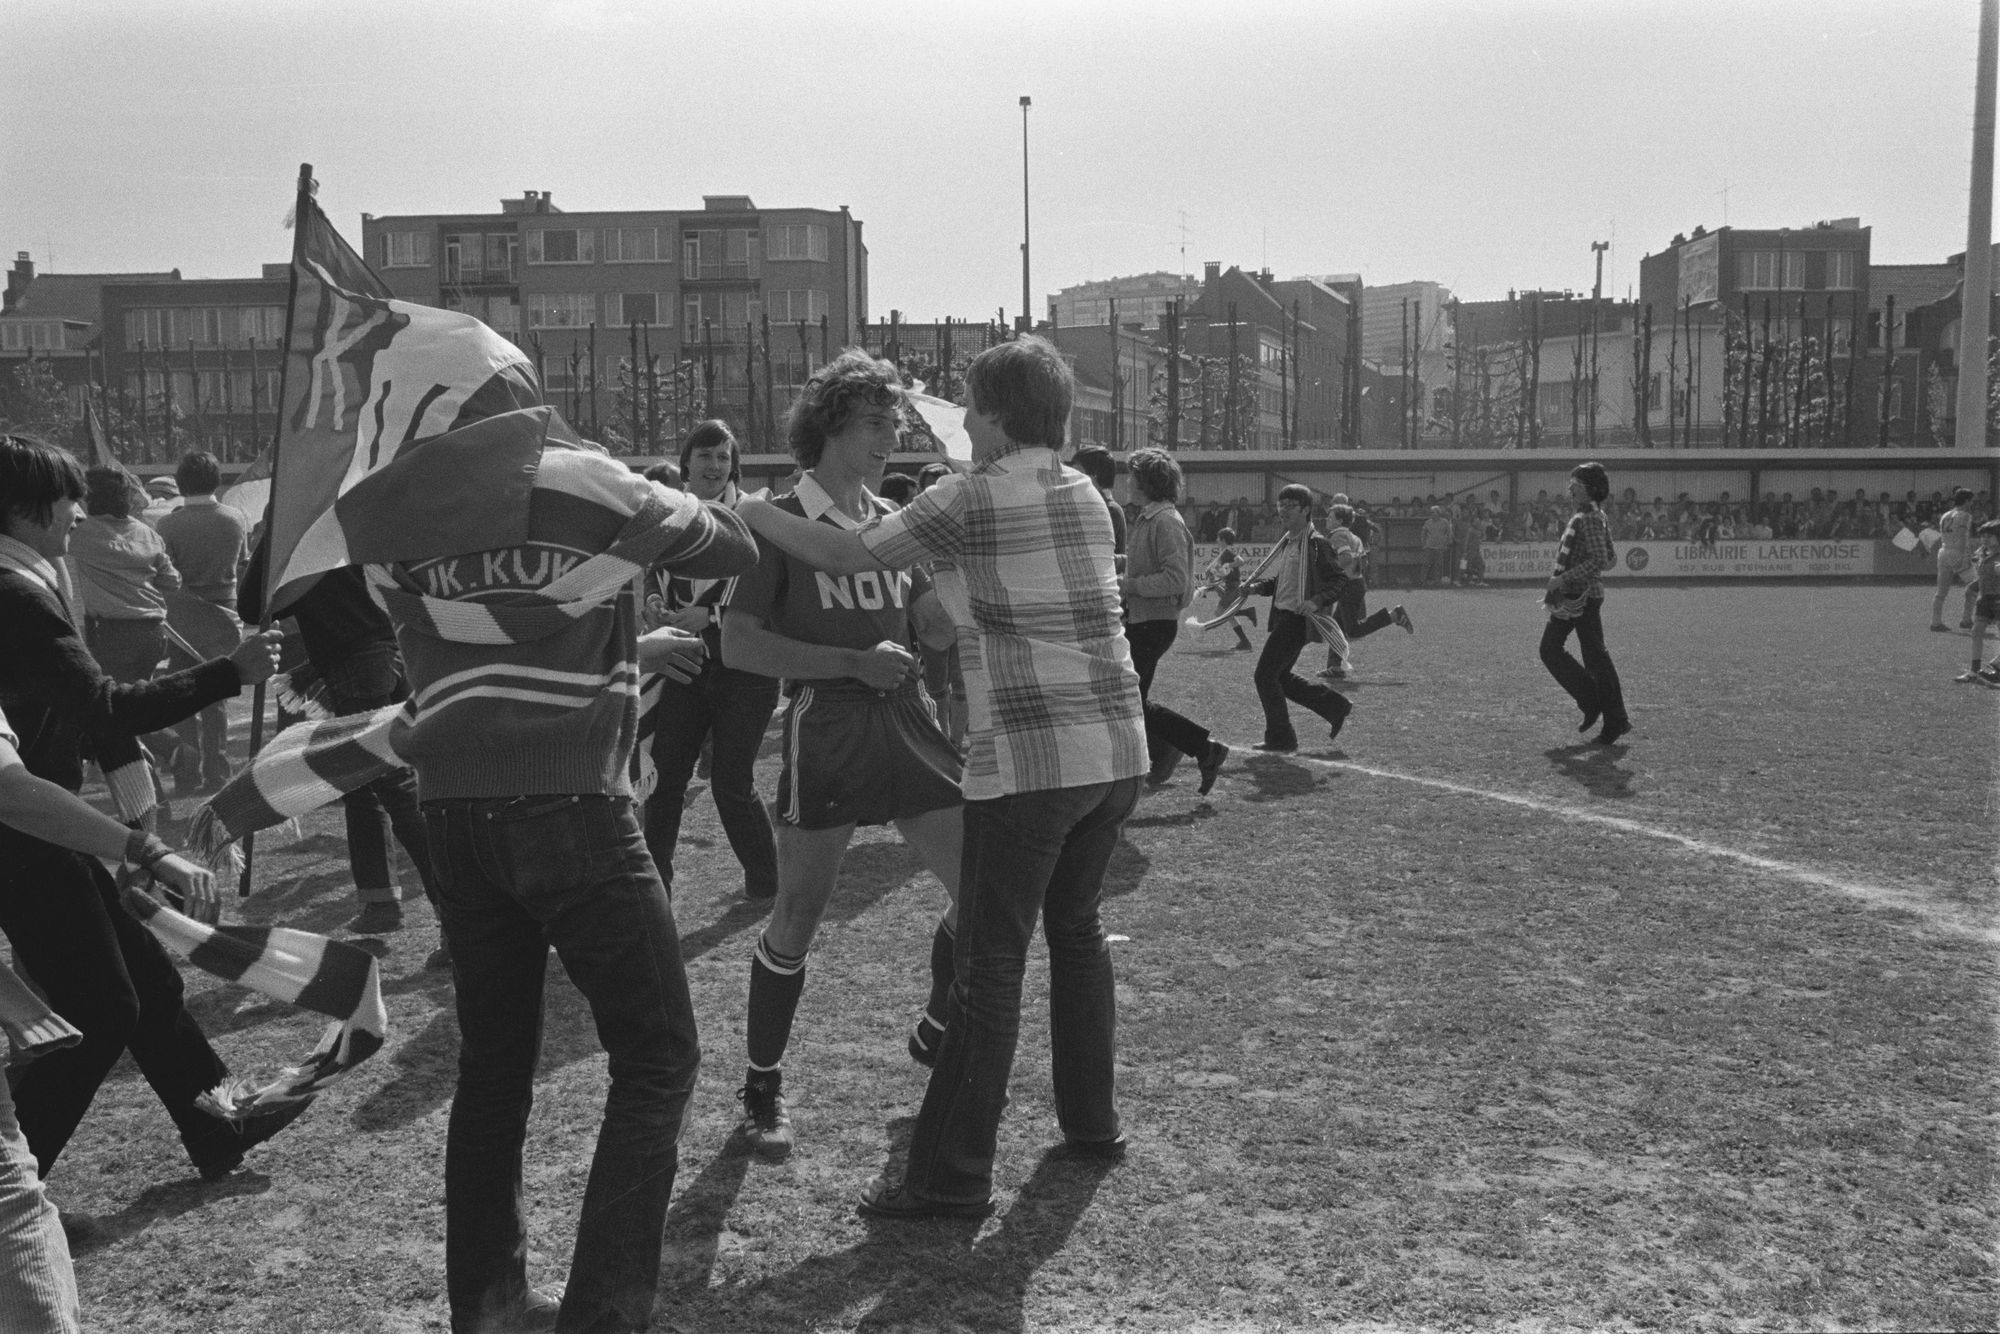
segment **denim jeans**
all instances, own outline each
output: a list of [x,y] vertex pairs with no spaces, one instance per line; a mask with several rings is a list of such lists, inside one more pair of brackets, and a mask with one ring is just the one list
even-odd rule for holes
[[1062,1132],[1070,1140],[1108,1140],[1120,1133],[1114,1093],[1115,1003],[1112,960],[1099,917],[1103,880],[1124,823],[1137,802],[1141,780],[1135,777],[1115,782],[1018,794],[966,803],[959,917],[947,1027],[912,1136],[906,1186],[921,1198],[957,1202],[983,1201],[990,1197],[997,1132],[1018,1041],[1027,950],[1040,916],[1050,957],[1050,1024],[1055,1105]]
[[1297,734],[1291,722],[1286,701],[1297,702],[1330,722],[1345,716],[1350,706],[1345,696],[1327,686],[1297,676],[1292,669],[1304,647],[1314,636],[1310,623],[1302,614],[1272,607],[1269,617],[1269,635],[1252,676],[1265,716],[1265,743],[1280,745],[1297,745]]
[[[1605,644],[1601,616],[1602,598],[1589,599],[1582,614],[1574,618],[1549,617],[1540,644],[1540,658],[1546,668],[1585,713],[1601,713],[1606,722],[1623,724],[1628,720],[1619,677]],[[1581,664],[1565,649],[1570,633],[1575,632],[1582,655]]]
[[646,843],[666,888],[672,892],[674,853],[683,816],[685,797],[705,738],[713,736],[711,791],[723,829],[745,874],[746,890],[757,899],[776,893],[776,851],[770,815],[754,784],[754,767],[767,725],[777,705],[779,685],[776,679],[725,667],[711,658],[693,683],[664,682],[657,713],[652,753],[657,772],[657,786],[648,801],[644,823]]
[[557,795],[427,802],[423,805],[455,976],[461,1042],[458,1081],[449,1118],[445,1162],[447,1288],[454,1334],[467,1334],[518,1309],[527,1289],[522,1157],[541,1037],[546,954],[551,944],[588,1004],[609,1059],[610,1085],[585,1194],[558,1332],[646,1329],[657,1290],[662,1234],[677,1163],[677,1143],[700,1063],[694,1017],[673,916],[628,799]]
[[[31,1330],[33,1334],[81,1334],[81,1319],[72,1261],[56,1208],[46,1197],[37,1173],[35,1159],[16,1121],[6,1082],[0,1079],[0,1334]],[[7,1051],[5,1039],[0,1039],[0,1055]]]
[[[435,903],[436,889],[413,772],[399,767],[342,797],[350,866],[360,903],[395,902],[403,896],[389,865],[388,840],[392,831],[418,873],[425,895]],[[393,641],[375,641],[321,668],[333,712],[342,715],[371,711],[407,699],[409,692],[401,670],[398,648]]]

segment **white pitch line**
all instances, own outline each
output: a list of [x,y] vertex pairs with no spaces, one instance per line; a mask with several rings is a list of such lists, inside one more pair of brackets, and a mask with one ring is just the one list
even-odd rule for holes
[[[1517,794],[1494,791],[1452,781],[1394,771],[1348,761],[1291,754],[1293,760],[1487,800],[1673,844],[1689,852],[1734,861],[1749,868],[1798,880],[1878,907],[1905,911],[1919,916],[1938,929],[1993,945],[2000,945],[2000,930],[1967,912],[1926,898],[1911,890],[1844,879],[1797,864],[1744,851],[1637,821]],[[1231,750],[1239,754],[1256,754],[1252,748],[1233,745]]]

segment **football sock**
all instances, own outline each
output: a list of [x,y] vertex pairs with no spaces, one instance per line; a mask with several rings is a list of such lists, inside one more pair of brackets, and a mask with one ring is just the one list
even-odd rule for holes
[[789,1039],[789,1035],[805,981],[807,955],[787,956],[775,952],[761,934],[752,959],[746,1032],[748,1062],[753,1078],[761,1073],[774,1073],[780,1067]]
[[934,933],[930,959],[931,987],[926,1006],[925,1020],[940,1032],[946,1027],[949,995],[955,977],[953,957],[956,936],[941,918]]

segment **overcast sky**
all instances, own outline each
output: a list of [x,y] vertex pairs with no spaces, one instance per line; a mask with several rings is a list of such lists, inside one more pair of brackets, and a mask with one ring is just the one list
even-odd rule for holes
[[1034,99],[1028,122],[1035,304],[1071,282],[1220,261],[1280,274],[1358,272],[1371,284],[1434,278],[1470,300],[1520,287],[1589,288],[1592,240],[1607,240],[1606,293],[1636,286],[1639,259],[1697,224],[1776,228],[1854,214],[1873,227],[1874,262],[1934,262],[1965,247],[1977,0],[1212,0],[1142,3],[1030,0],[926,5],[663,2],[74,0],[6,6],[0,110],[0,247],[58,272],[180,269],[185,276],[243,276],[290,253],[281,225],[300,161],[313,162],[327,213],[356,242],[360,215],[485,210],[527,189],[548,189],[563,210],[699,207],[702,194],[747,193],[761,206],[852,207],[871,251],[871,315],[927,320],[1019,310],[1023,93]]

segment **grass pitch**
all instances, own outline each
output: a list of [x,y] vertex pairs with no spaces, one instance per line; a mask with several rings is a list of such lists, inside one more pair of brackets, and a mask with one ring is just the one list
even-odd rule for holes
[[[1521,588],[1409,593],[1417,636],[1391,629],[1357,645],[1356,710],[1336,748],[1300,719],[1301,755],[1262,757],[1249,655],[1188,631],[1161,668],[1157,694],[1239,748],[1208,800],[1191,772],[1142,801],[1112,870],[1104,919],[1117,938],[1121,1098],[1134,1150],[1114,1169],[1053,1159],[1042,967],[1031,966],[1021,1055],[1000,1143],[997,1215],[983,1224],[864,1224],[853,1194],[905,1139],[924,1085],[901,1045],[924,992],[928,938],[943,895],[890,834],[862,832],[815,953],[786,1074],[801,1148],[777,1168],[730,1153],[749,953],[759,928],[704,793],[685,826],[676,903],[708,1061],[683,1148],[656,1328],[680,1331],[1991,1329],[2000,1323],[1995,1187],[1995,692],[1950,682],[1969,655],[1966,637],[1926,634],[1927,591],[1912,587],[1617,588],[1605,619],[1638,730],[1614,750],[1581,743],[1574,710],[1535,659],[1540,610]],[[417,968],[434,935],[421,904],[385,959],[392,1042],[225,1186],[196,1185],[165,1119],[129,1063],[109,1082],[53,1179],[60,1203],[105,1216],[113,1240],[77,1260],[89,1328],[126,1331],[409,1331],[445,1329],[440,1158],[457,1041],[448,982]],[[604,1063],[580,998],[555,980],[527,1167],[536,1281],[563,1275],[603,1093]],[[353,912],[336,814],[319,814],[291,846],[269,849],[246,917],[332,931]],[[285,1063],[309,1047],[318,1022],[190,974],[197,1012],[237,1065]]]

